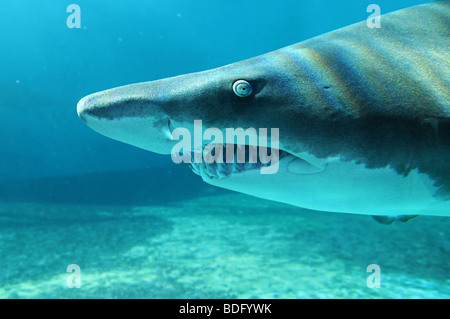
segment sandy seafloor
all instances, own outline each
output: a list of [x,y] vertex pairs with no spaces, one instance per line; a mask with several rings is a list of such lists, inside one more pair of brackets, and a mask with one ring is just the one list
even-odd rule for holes
[[[0,298],[450,298],[449,243],[450,218],[421,217],[406,224],[380,225],[369,216],[337,214],[313,212],[236,193],[213,193],[167,205],[127,206],[122,207],[94,205],[0,202]],[[78,264],[81,269],[81,288],[66,288],[67,275],[66,269],[69,264]],[[374,263],[381,267],[381,289],[368,289],[366,282],[368,275],[367,266]]]

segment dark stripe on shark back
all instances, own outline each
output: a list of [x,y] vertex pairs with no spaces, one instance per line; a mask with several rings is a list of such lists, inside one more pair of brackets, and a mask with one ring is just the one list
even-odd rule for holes
[[[412,25],[420,25],[415,16],[409,17],[405,15],[394,28],[390,15],[384,16],[382,30],[369,29],[364,22],[332,32],[287,48],[284,51],[303,51],[312,58],[304,66],[312,73],[326,73],[329,78],[321,81],[331,83],[331,89],[338,90],[342,98],[339,104],[345,108],[347,113],[362,114],[366,113],[391,114],[396,113],[402,116],[414,118],[419,117],[449,117],[449,98],[450,72],[449,68],[450,52],[450,28],[445,29],[450,19],[450,5],[446,5],[445,10],[432,18],[427,16],[427,23],[434,24],[434,28],[427,31],[437,34],[434,42],[428,39],[426,43],[417,43],[409,39],[402,29],[407,29]],[[425,29],[422,36],[430,37]],[[413,9],[406,9],[413,13]]]

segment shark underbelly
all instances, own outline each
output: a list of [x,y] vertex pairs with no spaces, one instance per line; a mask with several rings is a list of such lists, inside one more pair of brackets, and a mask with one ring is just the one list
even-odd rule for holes
[[375,215],[419,215],[450,216],[450,201],[435,195],[438,189],[433,180],[416,169],[410,172],[406,176],[398,174],[394,169],[388,167],[380,168],[369,168],[353,161],[347,162],[335,158],[326,160],[326,164],[324,170],[314,173],[299,173],[291,170],[289,164],[296,159],[289,157],[280,161],[279,170],[274,176],[263,175],[256,170],[235,174],[223,180],[204,178],[207,183],[262,198],[285,203],[304,208],[321,211]]

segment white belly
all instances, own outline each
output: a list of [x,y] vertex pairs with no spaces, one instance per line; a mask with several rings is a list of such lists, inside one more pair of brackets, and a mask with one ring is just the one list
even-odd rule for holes
[[285,203],[308,209],[323,211],[375,215],[425,215],[450,216],[450,201],[445,201],[438,197],[433,196],[436,190],[428,176],[420,173],[416,170],[412,171],[406,177],[399,175],[392,168],[367,169],[364,164],[357,164],[353,162],[344,162],[337,159],[324,160],[325,169],[317,173],[308,173],[302,174],[290,168],[293,157],[281,159],[278,173],[271,175],[263,175],[257,170],[234,174],[221,180],[214,179],[205,181],[213,185],[237,191],[258,197]]

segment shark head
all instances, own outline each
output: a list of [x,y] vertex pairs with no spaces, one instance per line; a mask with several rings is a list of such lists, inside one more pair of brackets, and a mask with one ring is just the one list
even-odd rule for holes
[[[196,133],[195,123],[201,120],[200,136],[212,127],[222,133],[224,153],[226,147],[234,143],[235,158],[221,163],[192,162],[193,171],[202,177],[204,181],[217,186],[248,193],[266,198],[269,186],[275,180],[286,181],[291,174],[295,178],[300,174],[318,174],[326,169],[326,162],[304,152],[298,140],[292,137],[293,131],[287,129],[298,115],[299,101],[308,102],[298,94],[299,77],[291,72],[283,72],[283,66],[278,62],[278,68],[273,68],[274,61],[279,56],[268,54],[215,69],[148,82],[133,84],[103,91],[89,95],[80,100],[77,106],[78,115],[86,124],[96,131],[111,138],[160,154],[172,154],[178,141],[173,139],[173,133],[180,128],[186,129],[193,137]],[[261,135],[255,139],[248,137],[240,142],[236,139],[226,140],[228,129],[241,129],[247,132],[249,128],[259,133],[261,129],[266,129],[265,144],[269,149],[264,155],[261,148]],[[277,168],[268,174],[262,174],[262,167],[269,167],[275,164]],[[239,164],[237,160],[238,148],[247,153]],[[200,153],[211,140],[202,139]],[[275,128],[279,132],[276,140],[270,134]],[[251,149],[256,152],[253,161],[249,160]],[[304,90],[312,89],[310,85],[303,84]],[[286,190],[279,188],[279,192],[287,194]],[[272,194],[278,192],[272,189]]]
[[[195,120],[201,120],[204,128],[211,127],[222,129],[236,127],[249,128],[247,127],[262,128],[278,127],[284,122],[274,121],[273,112],[287,112],[298,103],[291,87],[293,83],[288,77],[276,72],[269,64],[266,57],[259,57],[211,70],[114,88],[89,95],[80,100],[77,106],[78,115],[86,124],[96,131],[111,138],[160,154],[170,154],[175,143],[171,138],[173,130],[179,127],[192,129]],[[248,87],[242,87],[243,91],[252,91],[247,96],[237,95],[233,86],[237,81],[244,81]]]

